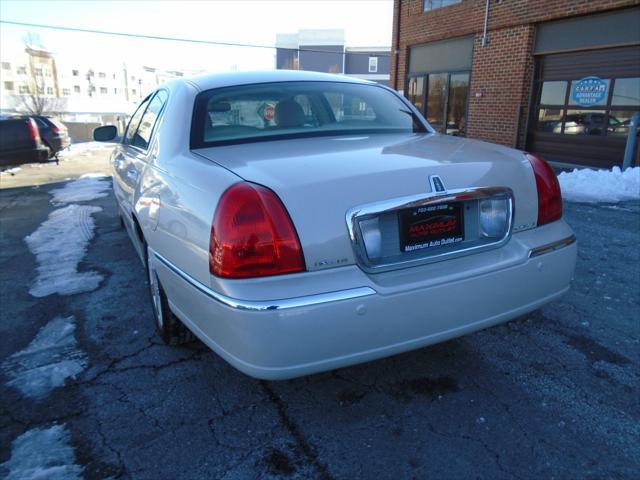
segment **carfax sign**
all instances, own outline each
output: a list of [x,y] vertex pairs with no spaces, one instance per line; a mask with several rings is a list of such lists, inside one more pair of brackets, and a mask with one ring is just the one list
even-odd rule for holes
[[606,103],[608,87],[608,81],[603,80],[598,77],[590,76],[573,83],[572,90],[572,96],[573,104],[583,106],[591,106]]

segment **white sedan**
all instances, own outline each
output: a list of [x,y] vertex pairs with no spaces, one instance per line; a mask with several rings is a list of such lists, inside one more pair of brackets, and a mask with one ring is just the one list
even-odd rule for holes
[[[148,96],[139,106],[112,155],[115,194],[120,216],[146,268],[157,329],[164,340],[173,344],[188,340],[192,333],[239,370],[259,379],[285,379],[364,362],[437,343],[513,319],[560,297],[569,287],[576,260],[575,235],[562,218],[562,197],[554,172],[544,160],[521,151],[468,139],[437,134],[408,101],[390,88],[346,77],[306,72],[278,71],[210,75],[170,82]],[[115,126],[96,129],[95,140],[110,141],[116,137]]]

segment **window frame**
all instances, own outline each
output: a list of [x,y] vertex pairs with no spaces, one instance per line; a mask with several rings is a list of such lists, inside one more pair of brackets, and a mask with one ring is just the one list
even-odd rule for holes
[[[603,126],[603,132],[597,137],[609,137],[609,122],[610,112],[613,110],[632,111],[630,112],[640,111],[640,106],[622,105],[612,105],[613,94],[617,80],[631,78],[640,78],[635,75],[624,75],[619,77],[611,76],[602,80],[609,80],[609,84],[606,103],[602,105],[593,105],[589,106],[571,105],[570,100],[573,82],[579,81],[582,78],[560,78],[538,79],[537,82],[535,96],[535,101],[531,110],[533,118],[533,130],[538,134],[559,135],[565,137],[565,126],[569,110],[598,111],[604,111]],[[562,110],[561,126],[560,133],[546,132],[539,129],[539,111],[544,108],[552,108]],[[553,104],[541,103],[542,88],[545,82],[553,82],[556,81],[565,81],[567,84],[563,104]],[[577,135],[566,134],[572,137]]]
[[[432,129],[438,133],[446,134],[446,125],[448,110],[449,95],[451,75],[458,74],[467,74],[469,79],[468,93],[465,108],[465,122],[468,120],[469,102],[471,95],[472,69],[460,69],[458,70],[437,70],[425,72],[416,72],[406,75],[405,92],[408,92],[409,84],[412,78],[424,78],[422,98],[423,105],[423,109],[420,113]],[[436,74],[447,74],[447,80],[445,96],[444,113],[444,128],[445,132],[440,132],[429,123],[427,115],[428,101],[429,76]],[[466,132],[464,136],[466,138]]]
[[456,5],[462,3],[463,0],[454,0],[454,3],[450,3],[446,5],[442,5],[435,7],[431,6],[430,8],[427,8],[427,5],[432,3],[431,2],[434,0],[422,0],[422,11],[423,13],[427,13]]
[[[273,85],[281,83],[305,83],[305,81],[294,81],[259,82],[248,84],[229,85],[205,90],[198,93],[194,101],[189,136],[189,146],[190,150],[229,145],[235,145],[301,138],[315,138],[329,135],[329,132],[320,131],[316,132],[296,132],[264,137],[253,137],[223,140],[212,142],[204,142],[203,133],[199,126],[204,124],[203,120],[206,113],[202,108],[203,102],[199,100],[204,96],[210,96],[212,91],[219,91],[229,88]],[[366,84],[368,86],[385,90],[396,97],[400,103],[414,108],[410,112],[412,116],[414,128],[417,126],[422,129],[422,133],[433,133],[433,129],[424,119],[421,115],[416,115],[414,107],[405,97],[389,87],[379,84]],[[344,134],[371,134],[370,129],[352,129]],[[357,85],[357,83],[336,81],[313,80],[314,83],[324,83]],[[321,102],[329,103],[326,98]]]
[[[136,109],[133,114],[122,137],[121,144],[132,148],[142,152],[147,152],[153,141],[156,130],[165,110],[170,97],[170,91],[164,88],[162,88],[154,91],[145,98]],[[144,110],[136,127],[136,131],[134,133],[134,137],[137,132],[150,104],[153,100],[160,92],[165,92],[167,96],[162,105],[159,111],[153,126],[152,126],[148,144],[146,148],[140,147],[131,143],[126,143],[127,135],[133,119],[136,113],[144,106]]]
[[378,73],[378,57],[376,56],[369,56],[368,61],[368,73]]

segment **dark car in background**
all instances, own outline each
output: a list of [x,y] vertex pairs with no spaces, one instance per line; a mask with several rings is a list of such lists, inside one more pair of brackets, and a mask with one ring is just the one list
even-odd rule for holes
[[66,126],[60,122],[46,116],[37,115],[19,118],[34,118],[42,140],[49,150],[49,154],[48,158],[54,157],[57,153],[70,145],[70,138]]
[[0,167],[36,162],[46,162],[50,157],[50,148],[43,142],[36,121],[32,118],[28,117],[26,118],[13,118],[0,120]]

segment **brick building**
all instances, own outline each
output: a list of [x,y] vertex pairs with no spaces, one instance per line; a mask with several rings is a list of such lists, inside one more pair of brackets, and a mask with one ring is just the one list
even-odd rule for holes
[[402,92],[423,112],[434,128],[445,133],[466,136],[537,152],[558,163],[577,163],[599,167],[621,164],[632,115],[640,110],[640,0],[395,0],[391,85]]

